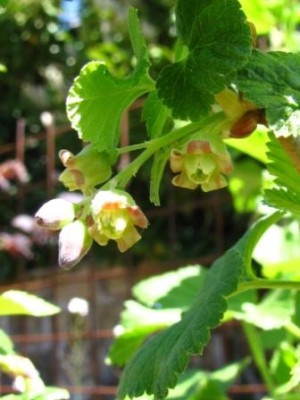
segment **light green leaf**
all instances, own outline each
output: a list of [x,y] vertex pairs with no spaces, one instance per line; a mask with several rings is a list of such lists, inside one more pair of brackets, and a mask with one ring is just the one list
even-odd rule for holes
[[183,315],[181,320],[166,330],[161,332],[152,338],[137,351],[125,368],[122,377],[119,388],[119,398],[124,399],[127,395],[131,398],[140,396],[144,393],[151,394],[158,400],[164,399],[167,395],[169,389],[175,386],[179,375],[185,368],[190,355],[202,352],[210,337],[210,330],[220,323],[227,305],[224,299],[236,289],[238,282],[242,275],[247,276],[247,270],[251,261],[251,255],[254,247],[266,229],[280,217],[281,213],[275,213],[258,221],[237,244],[214,263],[205,276],[200,291],[192,305]]
[[[0,73],[4,73],[7,72],[7,69],[5,65],[1,63],[0,64]],[[0,6],[1,8],[1,3]]]
[[147,130],[149,137],[153,139],[162,135],[164,127],[168,118],[170,117],[171,113],[169,109],[165,106],[159,98],[156,89],[148,95],[143,108],[143,120],[146,122]]
[[133,300],[129,300],[125,302],[125,310],[121,314],[121,324],[127,329],[131,329],[135,327],[144,326],[156,326],[165,327],[170,325],[176,322],[180,319],[180,313],[181,309],[171,308],[173,309],[153,309],[145,306]]
[[300,215],[300,207],[299,196],[295,192],[289,191],[285,188],[279,189],[273,188],[275,189],[268,189],[264,191],[264,201],[268,204],[279,209],[292,213],[299,217]]
[[238,69],[243,67],[248,60],[251,50],[251,43],[250,30],[246,22],[246,18],[237,0],[212,0],[208,1],[198,0],[178,0],[176,10],[176,19],[178,36],[188,48],[189,52],[186,58],[164,68],[158,77],[157,86],[159,96],[170,110],[175,118],[197,120],[208,113],[214,100],[214,94],[219,92],[233,80]]
[[149,91],[153,90],[153,84],[148,74],[149,62],[145,44],[142,34],[138,28],[138,19],[136,10],[130,8],[129,17],[129,27],[133,47],[137,61],[136,67],[133,73],[129,76],[123,79],[112,76],[105,65],[102,62],[96,61],[91,62],[84,66],[69,92],[67,100],[67,112],[73,128],[78,130],[79,136],[82,140],[91,142],[99,151],[114,150],[118,143],[120,132],[120,123],[123,112],[140,96]]
[[167,308],[171,309],[181,308],[182,311],[190,306],[201,286],[207,270],[197,265],[193,266],[189,266],[146,279],[137,284],[133,288],[133,294],[140,302],[152,307],[159,309],[163,309]]
[[258,203],[258,199],[261,195],[262,175],[262,168],[255,160],[247,158],[236,162],[233,172],[230,177],[229,182],[229,189],[233,197],[233,201],[235,209],[240,213],[246,212],[250,213],[255,211]]
[[242,306],[242,311],[233,313],[235,318],[252,324],[262,329],[267,330],[278,329],[284,326],[290,322],[292,317],[295,312],[295,294],[288,290],[278,290],[271,291],[264,296],[263,300],[259,304],[245,303]]
[[70,399],[70,396],[67,390],[61,388],[51,387],[45,387],[45,388],[42,394],[38,395],[34,394],[31,395],[31,394],[27,392],[20,394],[11,394],[3,396],[0,397],[1,400],[66,400]]
[[46,316],[50,316],[56,314],[60,312],[60,308],[34,295],[24,292],[16,290],[12,290],[4,292],[0,296],[0,316],[13,315],[28,315],[38,317]]
[[0,354],[2,355],[9,354],[13,354],[14,352],[14,345],[12,341],[8,335],[1,329],[0,330]]
[[267,143],[269,140],[268,135],[266,131],[257,129],[257,130],[247,137],[243,138],[236,139],[230,138],[232,139],[226,139],[225,142],[227,144],[231,147],[240,151],[245,154],[246,154],[255,159],[265,164],[268,160],[267,155]]
[[246,98],[258,106],[266,110],[266,116],[271,130],[275,132],[276,136],[300,135],[300,56],[298,53],[272,52],[266,53],[258,50],[254,50],[249,62],[244,69],[240,70],[236,82],[238,88]]
[[291,344],[285,341],[283,341],[278,343],[276,348],[272,356],[270,363],[270,370],[274,378],[276,379],[277,387],[286,383],[290,380],[291,370],[296,363],[297,359],[296,350]]

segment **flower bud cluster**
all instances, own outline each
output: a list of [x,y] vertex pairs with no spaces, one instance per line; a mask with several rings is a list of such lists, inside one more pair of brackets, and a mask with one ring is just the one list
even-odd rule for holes
[[121,191],[99,190],[95,195],[86,200],[80,205],[76,205],[64,199],[53,199],[44,204],[37,212],[35,217],[38,225],[50,230],[60,230],[59,237],[59,265],[67,269],[71,268],[81,260],[87,253],[90,249],[94,240],[99,244],[103,246],[107,244],[110,239],[116,241],[118,247],[121,252],[125,251],[135,244],[141,237],[137,228],[146,228],[148,224],[147,218],[129,195],[125,192]]

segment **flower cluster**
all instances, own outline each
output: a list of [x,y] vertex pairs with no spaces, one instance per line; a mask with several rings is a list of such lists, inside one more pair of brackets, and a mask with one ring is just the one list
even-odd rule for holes
[[58,198],[49,201],[42,206],[37,212],[35,217],[38,224],[43,227],[50,230],[60,230],[59,237],[59,265],[67,269],[71,268],[81,260],[87,253],[90,249],[94,240],[99,244],[103,246],[107,244],[109,240],[115,240],[120,251],[124,252],[132,246],[140,239],[140,235],[136,227],[141,228],[146,228],[148,224],[147,218],[133,200],[126,192],[105,190],[100,190],[90,199],[89,203],[85,201],[83,205],[77,205],[63,199]]
[[202,190],[206,192],[226,187],[227,183],[225,176],[231,173],[233,168],[230,156],[226,149],[225,145],[221,139],[213,136],[210,140],[195,140],[188,142],[184,150],[172,149],[170,157],[170,168],[176,175],[171,182],[176,186],[190,189],[194,189],[201,185]]

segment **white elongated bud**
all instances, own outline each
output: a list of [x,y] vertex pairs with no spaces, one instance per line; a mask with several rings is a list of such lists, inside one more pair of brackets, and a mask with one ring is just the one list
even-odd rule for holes
[[35,215],[36,223],[40,226],[47,229],[52,230],[59,230],[67,224],[73,221],[75,217],[75,213],[74,204],[64,199],[52,199],[44,204],[37,212]]
[[80,261],[87,253],[91,247],[93,240],[89,233],[86,225],[80,220],[77,220],[65,226],[64,226],[59,235],[59,265],[66,269],[70,269]]

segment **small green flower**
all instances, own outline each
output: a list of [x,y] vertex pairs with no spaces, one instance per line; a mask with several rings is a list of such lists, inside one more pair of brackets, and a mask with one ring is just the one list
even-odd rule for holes
[[69,190],[80,190],[84,192],[107,180],[111,175],[111,162],[109,156],[104,152],[101,153],[96,150],[90,145],[88,145],[76,155],[67,150],[62,150],[59,152],[59,156],[66,169],[60,174],[59,179]]
[[209,140],[195,140],[188,143],[184,151],[173,149],[170,156],[170,168],[176,175],[171,182],[176,186],[191,189],[196,189],[199,185],[205,192],[223,188],[228,184],[224,175],[229,175],[233,170],[231,159],[221,138],[213,135]]
[[147,218],[129,195],[122,191],[100,190],[93,199],[91,204],[92,218],[92,222],[89,229],[91,235],[96,242],[103,246],[107,244],[109,240],[115,240],[120,251],[123,252],[135,244],[141,237],[136,227],[146,228],[148,224]]

